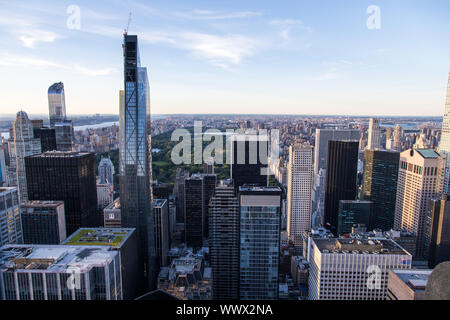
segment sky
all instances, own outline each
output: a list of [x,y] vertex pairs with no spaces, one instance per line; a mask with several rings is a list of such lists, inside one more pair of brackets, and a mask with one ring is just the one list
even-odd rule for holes
[[148,68],[150,82],[152,114],[199,113],[387,115],[410,115],[439,116],[443,113],[450,62],[450,0],[370,0],[346,1],[324,0],[222,0],[210,1],[134,0],[82,1],[0,0],[0,114],[12,114],[21,109],[31,114],[48,114],[47,89],[54,82],[65,82],[67,114],[118,114],[119,92],[123,87],[122,37],[130,14],[132,18],[127,33],[138,35],[142,65]]

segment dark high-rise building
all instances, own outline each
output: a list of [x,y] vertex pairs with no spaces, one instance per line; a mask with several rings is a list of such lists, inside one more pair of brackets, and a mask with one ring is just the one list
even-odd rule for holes
[[170,193],[169,189],[169,185],[166,183],[153,182],[152,185],[153,198],[156,199],[167,199],[168,202]]
[[74,137],[74,132],[73,125],[71,120],[64,120],[63,122],[59,122],[54,124],[55,133],[56,139],[56,146],[58,151],[72,151],[73,147]]
[[224,181],[216,187],[214,196],[211,199],[209,206],[209,235],[211,262],[213,281],[213,295],[214,299],[223,300],[239,299],[239,208],[239,204],[234,187],[230,181]]
[[446,261],[450,261],[450,195],[442,195],[442,199],[430,200],[428,213],[426,219],[425,242],[425,249],[428,260],[429,267],[433,268],[440,263]]
[[29,200],[52,201],[64,201],[66,226],[66,234],[70,235],[81,227],[96,227],[101,225],[100,216],[97,210],[97,200],[95,166],[95,157],[93,153],[81,152],[61,152],[48,152],[37,155],[29,156],[25,158],[25,167]]
[[335,234],[337,233],[339,200],[354,200],[357,194],[356,187],[356,181],[359,143],[352,141],[329,141],[328,145],[325,200],[324,218],[325,226]]
[[368,150],[366,149],[364,153],[364,166],[363,189],[363,198],[373,202],[373,214],[369,225],[368,226],[369,230],[378,229],[385,231],[392,229],[394,225],[398,172],[400,154],[394,151],[376,150]]
[[363,224],[367,227],[369,225],[372,212],[372,207],[373,203],[371,201],[349,200],[339,200],[339,207],[338,215],[337,234],[339,235],[352,233],[352,229],[353,225],[358,224]]
[[66,239],[66,229],[65,218],[64,201],[27,201],[20,205],[21,218],[22,222],[23,244],[59,244]]
[[138,40],[136,35],[129,35],[125,33],[123,45],[124,65],[124,89],[120,95],[120,103],[119,120],[120,128],[119,151],[119,171],[120,193],[122,227],[131,227],[136,228],[140,249],[139,259],[141,259],[143,275],[147,278],[149,288],[141,288],[150,290],[155,288],[158,264],[154,241],[154,221],[152,209],[151,170],[151,155],[149,151],[151,143],[150,114],[150,92],[146,67],[140,66]]
[[203,222],[204,220],[203,228],[204,238],[207,238],[209,234],[209,211],[208,209],[210,200],[213,195],[214,194],[217,182],[217,176],[214,174],[204,174],[202,175],[203,181],[203,211],[204,217]]
[[34,136],[36,139],[40,139],[41,143],[41,148],[42,152],[52,151],[57,150],[55,128],[46,127],[42,126],[43,127],[33,127],[33,132]]
[[159,261],[160,267],[164,267],[168,265],[169,238],[169,218],[168,203],[167,199],[153,199],[153,207],[155,222],[155,248]]
[[240,299],[245,300],[267,300],[278,299],[278,292],[279,288],[278,279],[280,240],[281,204],[281,189],[278,187],[247,187],[239,187],[240,221]]
[[176,221],[184,223],[185,221],[185,209],[184,204],[185,206],[184,195],[185,194],[184,187],[185,179],[189,177],[189,173],[188,171],[184,171],[180,168],[177,168],[176,172],[176,176],[174,186],[173,193],[175,198],[176,208]]
[[246,185],[268,186],[267,166],[268,148],[268,137],[263,135],[240,134],[233,137],[232,144],[232,152],[231,177],[237,191],[240,186]]
[[203,242],[203,232],[204,218],[203,209],[204,205],[203,194],[203,180],[201,174],[195,174],[188,178],[185,179],[184,188],[185,193],[184,197],[185,203],[185,241],[188,246],[197,247],[201,247]]

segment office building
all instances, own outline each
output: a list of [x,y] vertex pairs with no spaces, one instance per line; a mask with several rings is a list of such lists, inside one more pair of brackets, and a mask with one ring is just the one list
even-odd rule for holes
[[0,187],[0,246],[8,244],[15,244],[23,242],[21,221],[17,187]]
[[9,140],[8,144],[9,148],[10,165],[9,167],[10,181],[9,185],[18,187],[19,202],[28,201],[27,182],[25,170],[24,157],[32,155],[39,154],[41,150],[40,140],[33,137],[33,126],[27,115],[24,111],[21,111],[16,114],[16,117],[13,123],[13,135]]
[[213,195],[214,194],[217,182],[217,176],[214,174],[202,174],[203,182],[203,217],[204,215],[203,222],[203,238],[207,238],[209,234],[209,209],[208,211],[210,199]]
[[280,242],[281,193],[280,187],[244,187],[239,187],[240,221],[240,300],[269,300],[278,299],[278,273]]
[[340,200],[355,200],[357,194],[356,189],[357,168],[358,156],[358,142],[352,141],[329,141],[329,148],[327,158],[327,164],[325,193],[324,226],[332,231],[336,236],[338,227],[338,213]]
[[352,227],[356,224],[363,224],[367,226],[369,225],[373,210],[373,201],[355,200],[340,200],[339,203],[338,218],[337,231],[337,235],[348,234],[352,232]]
[[55,83],[50,86],[48,90],[49,115],[50,123],[50,127],[54,127],[56,123],[60,123],[66,121],[66,108],[65,101],[64,84],[61,82]]
[[313,148],[309,145],[304,145],[297,144],[289,146],[288,180],[287,187],[287,230],[289,238],[292,240],[296,249],[300,249],[302,245],[302,241],[301,236],[303,232],[311,229],[312,202],[313,176]]
[[372,150],[378,149],[382,147],[380,141],[381,137],[380,120],[377,118],[370,118],[369,122],[368,139],[367,149]]
[[40,125],[33,125],[33,134],[35,139],[39,139],[41,144],[41,152],[53,151],[57,150],[56,136],[56,132],[55,128],[45,127],[43,125],[39,124]]
[[432,270],[422,270],[394,269],[390,269],[388,275],[388,279],[387,300],[424,300],[425,296],[425,290],[428,280],[428,279],[431,274]]
[[184,187],[185,179],[189,177],[189,172],[180,168],[176,168],[176,175],[173,192],[175,198],[176,208],[176,221],[182,223],[186,222],[185,221],[185,203],[184,198],[185,192]]
[[373,202],[373,215],[369,225],[366,226],[370,229],[380,229],[384,231],[391,230],[394,226],[395,207],[397,187],[399,160],[400,156],[399,152],[379,150],[366,150],[364,152],[364,159],[363,190],[362,194],[364,199]]
[[185,178],[184,189],[185,193],[184,197],[185,203],[185,243],[189,246],[200,248],[203,244],[203,235],[204,215],[203,211],[204,207],[203,186],[203,180],[201,174],[194,174],[189,178]]
[[424,257],[426,214],[427,216],[427,207],[430,200],[437,197],[440,193],[442,189],[442,176],[444,168],[442,158],[436,151],[429,149],[412,149],[404,151],[400,155],[400,160],[398,178],[396,202],[394,225],[394,229],[417,233],[417,238],[416,255],[419,257]]
[[[141,279],[139,260],[137,256],[138,250],[138,240],[135,228],[80,228],[73,234],[63,242],[64,245],[73,247],[76,246],[81,246],[89,251],[100,246],[107,247],[111,251],[116,251],[118,254],[118,263],[116,263],[114,272],[117,272],[120,265],[120,277],[116,278],[116,286],[121,289],[121,298],[126,300],[135,299],[138,295],[138,284]],[[112,270],[109,270],[111,276]]]
[[0,149],[0,187],[7,183],[7,173],[6,160],[5,151],[4,149]]
[[56,143],[56,150],[59,151],[72,151],[73,149],[74,137],[74,132],[73,125],[71,120],[64,120],[66,121],[56,123],[54,124]]
[[59,244],[66,239],[66,229],[64,203],[63,201],[28,201],[21,204],[20,208],[23,236],[23,244]]
[[120,202],[120,198],[116,198],[114,201],[104,208],[103,213],[104,211],[104,227],[107,228],[120,228],[121,226],[121,213]]
[[97,196],[97,200],[98,210],[102,210],[113,201],[113,197],[114,193],[112,185],[108,184],[102,184],[98,183],[96,184]]
[[394,131],[393,138],[393,150],[401,152],[402,150],[402,142],[403,130],[401,126],[402,125],[397,124]]
[[239,204],[234,187],[230,181],[223,181],[216,187],[214,195],[211,199],[209,206],[209,235],[210,251],[212,274],[213,281],[212,286],[214,299],[219,300],[235,300],[239,299],[239,223]]
[[122,291],[120,277],[120,260],[118,252],[105,247],[52,245],[7,245],[0,248],[0,300],[122,300]]
[[446,194],[450,194],[450,134],[450,69],[449,71],[446,95],[445,105],[443,118],[442,125],[442,132],[439,145],[439,153],[446,158],[447,162],[446,163],[445,176],[444,180],[443,193]]
[[114,188],[114,176],[115,172],[114,170],[114,166],[109,157],[102,157],[99,163],[98,169],[98,173],[99,183],[102,184],[106,184],[110,185]]
[[449,195],[442,195],[441,199],[431,199],[429,205],[427,212],[425,227],[425,257],[427,257],[429,267],[433,268],[440,263],[446,261],[450,261],[450,202]]
[[66,234],[70,235],[81,227],[96,227],[102,224],[97,207],[97,197],[95,177],[95,158],[93,153],[81,152],[61,152],[57,151],[43,153],[39,155],[30,156],[25,158],[25,163],[28,185],[28,194],[30,200],[48,201],[64,201],[64,205],[66,222]]
[[411,269],[412,256],[392,240],[359,240],[343,238],[322,239],[311,238],[312,245],[310,255],[308,259],[310,263],[309,278],[309,300],[385,300],[387,293],[389,269]]
[[168,203],[167,199],[153,199],[153,207],[155,222],[154,221],[155,229],[155,245],[156,253],[159,259],[159,263],[160,267],[168,265],[169,237],[169,216]]
[[154,220],[152,208],[151,171],[151,151],[150,110],[150,91],[146,67],[141,67],[140,62],[138,39],[136,35],[129,35],[125,33],[123,45],[124,67],[124,89],[120,95],[119,126],[120,124],[119,155],[120,193],[121,201],[121,219],[123,227],[135,227],[139,240],[140,252],[139,256],[142,260],[142,273],[147,278],[148,288],[143,288],[144,292],[154,289],[157,275],[157,259],[154,241]]
[[268,140],[269,140],[267,135],[248,134],[237,134],[231,137],[231,150],[232,154],[231,159],[231,177],[237,191],[240,186],[247,185],[268,186]]
[[325,193],[326,169],[320,169],[318,173],[314,174],[312,194],[312,218],[311,224],[314,229],[318,227],[323,226],[324,214]]
[[359,141],[361,136],[360,130],[345,130],[323,129],[316,129],[315,143],[314,170],[314,174],[318,173],[320,169],[326,169],[327,167],[328,141]]

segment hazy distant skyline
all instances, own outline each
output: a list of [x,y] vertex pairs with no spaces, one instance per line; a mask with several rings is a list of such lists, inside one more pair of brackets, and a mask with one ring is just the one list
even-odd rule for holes
[[[0,1],[0,85],[2,97],[0,114],[12,114],[21,109],[30,114],[48,114],[47,89],[52,83],[61,81],[65,83],[67,114],[118,114],[119,92],[123,87],[122,34],[128,18],[128,11],[133,13],[128,34],[137,34],[140,42],[141,63],[149,69],[152,110],[153,114],[221,114],[278,114],[407,115],[440,116],[444,113],[445,92],[450,62],[450,22],[448,18],[450,3],[445,0],[427,1],[387,0],[350,2],[326,1],[189,1],[139,1],[135,0],[85,1]],[[381,29],[369,30],[365,24],[369,16],[365,11],[369,5],[377,5],[381,11]],[[71,5],[80,6],[80,30],[67,28],[67,8]]]

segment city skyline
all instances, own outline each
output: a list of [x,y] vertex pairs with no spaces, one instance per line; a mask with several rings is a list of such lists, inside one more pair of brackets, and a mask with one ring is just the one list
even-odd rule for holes
[[[94,4],[79,0],[80,26],[72,19],[76,13],[70,2],[51,3],[47,1],[12,3],[0,1],[4,9],[0,17],[0,27],[8,31],[0,36],[9,47],[0,51],[0,71],[11,76],[2,79],[0,83],[8,94],[3,99],[3,110],[22,109],[30,114],[45,113],[48,108],[45,83],[64,82],[66,87],[67,114],[118,113],[117,91],[121,88],[121,55],[117,54],[118,42],[127,24],[128,12],[132,13],[129,31],[142,39],[143,60],[149,61],[149,79],[152,84],[152,110],[157,114],[209,113],[218,114],[248,114],[387,115],[441,115],[444,108],[450,46],[441,40],[450,36],[445,14],[449,7],[448,3],[438,0],[432,8],[420,2],[402,1],[377,1],[381,19],[380,29],[368,29],[367,21],[371,15],[367,10],[372,3],[364,0],[353,6],[324,1],[322,6],[290,1],[276,5],[249,1],[245,3],[231,2],[217,4],[201,1],[188,5],[175,0],[170,3],[134,1],[99,2]],[[27,95],[21,94],[26,87]]]

